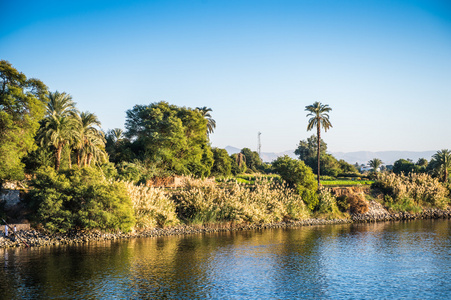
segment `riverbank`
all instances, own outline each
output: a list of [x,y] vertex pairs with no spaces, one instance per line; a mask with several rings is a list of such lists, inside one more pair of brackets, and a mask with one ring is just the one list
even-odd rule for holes
[[236,223],[230,222],[217,224],[197,225],[182,225],[165,228],[157,228],[149,230],[137,231],[129,233],[106,233],[98,231],[92,231],[88,232],[80,231],[72,232],[63,235],[59,234],[47,234],[34,229],[18,231],[19,239],[11,235],[8,237],[0,236],[0,248],[21,247],[26,247],[25,243],[31,247],[85,244],[91,242],[147,237],[153,237],[177,235],[199,234],[217,232],[251,230],[260,230],[274,228],[287,228],[307,226],[339,224],[356,223],[393,221],[423,219],[451,219],[451,208],[443,210],[437,209],[424,209],[423,212],[415,214],[406,212],[401,212],[391,213],[386,210],[377,202],[372,202],[368,212],[364,214],[352,214],[348,218],[331,220],[312,218],[303,220],[295,221],[280,222],[268,224],[256,224]]

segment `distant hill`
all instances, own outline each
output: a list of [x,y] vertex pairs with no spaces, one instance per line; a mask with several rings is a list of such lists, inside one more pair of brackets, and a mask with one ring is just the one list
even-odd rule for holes
[[350,163],[355,164],[353,163],[366,164],[370,160],[376,158],[380,158],[385,165],[389,165],[393,164],[396,160],[401,159],[411,159],[414,163],[420,158],[424,158],[429,161],[431,158],[437,151],[424,151],[420,152],[410,151],[381,151],[377,152],[365,151],[360,151],[356,152],[336,152],[331,154],[338,159],[342,159]]
[[[431,158],[437,151],[423,151],[419,152],[411,151],[380,151],[376,152],[366,151],[359,151],[355,152],[336,152],[330,153],[339,160],[342,159],[349,163],[354,164],[357,162],[359,164],[367,164],[369,160],[376,158],[381,159],[385,165],[389,165],[393,164],[396,160],[401,159],[410,159],[415,162],[420,158],[424,158],[429,161]],[[271,162],[276,159],[280,156],[287,155],[293,158],[297,158],[294,154],[294,150],[289,150],[282,152],[262,152],[261,157],[264,162]],[[226,149],[229,154],[239,153],[241,149],[227,145]]]

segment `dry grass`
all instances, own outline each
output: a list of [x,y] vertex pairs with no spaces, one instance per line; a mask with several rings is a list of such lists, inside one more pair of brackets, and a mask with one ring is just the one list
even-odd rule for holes
[[176,206],[174,202],[162,188],[149,187],[142,185],[137,186],[129,182],[125,183],[129,195],[132,200],[136,222],[135,227],[139,229],[170,226],[178,224],[179,220],[176,213]]
[[308,210],[301,198],[295,191],[267,180],[257,180],[254,186],[250,187],[237,183],[230,185],[226,188],[220,187],[214,183],[208,181],[196,180],[186,177],[183,190],[176,194],[175,197],[181,217],[191,223],[209,223],[229,221],[260,223],[268,223],[280,221],[284,219],[300,219],[307,218],[309,214]]
[[368,203],[365,198],[363,194],[359,193],[355,194],[352,194],[347,197],[347,201],[349,204],[349,209],[351,213],[362,214],[363,214],[369,211]]
[[395,202],[407,199],[413,200],[416,204],[440,208],[444,208],[450,203],[448,198],[449,193],[448,189],[436,179],[426,174],[419,174],[411,173],[408,175],[398,175],[391,173],[387,174],[383,173],[378,176],[374,186],[381,189],[385,194],[391,196]]

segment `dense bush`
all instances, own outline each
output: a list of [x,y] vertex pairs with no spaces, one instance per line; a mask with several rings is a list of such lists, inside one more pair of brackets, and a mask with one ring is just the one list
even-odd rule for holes
[[405,199],[410,199],[419,205],[424,205],[441,208],[445,207],[450,203],[448,198],[449,193],[448,189],[436,179],[426,174],[421,174],[411,173],[408,175],[399,175],[391,173],[383,173],[378,175],[377,180],[373,183],[372,188],[378,189],[386,195],[390,196],[394,203],[401,201],[405,201]]
[[287,182],[288,186],[296,189],[301,196],[303,200],[307,205],[310,210],[314,210],[318,203],[318,199],[316,193],[318,188],[316,180],[311,168],[305,165],[303,161],[291,158],[286,155],[285,156],[279,157],[272,164],[275,172],[279,174],[283,180]]
[[328,218],[331,219],[335,218],[339,218],[343,217],[337,205],[337,200],[328,190],[323,188],[324,189],[320,189],[318,199],[318,203],[316,211],[319,215],[325,215],[327,219]]
[[212,148],[213,157],[214,161],[213,165],[211,169],[211,175],[214,176],[220,176],[227,177],[231,175],[232,167],[232,158],[230,157],[225,149],[216,148]]
[[36,223],[40,223],[45,228],[53,232],[64,232],[73,228],[129,231],[134,224],[133,210],[131,201],[127,194],[125,184],[118,182],[111,182],[106,179],[99,170],[88,167],[57,173],[53,168],[46,167],[38,171],[32,182],[33,189],[27,195],[26,200],[29,207],[34,213],[31,217]]

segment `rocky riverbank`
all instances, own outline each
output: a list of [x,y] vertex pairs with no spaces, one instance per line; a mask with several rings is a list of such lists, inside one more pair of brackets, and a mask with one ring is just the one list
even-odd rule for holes
[[26,245],[31,247],[84,244],[91,242],[146,237],[152,237],[176,235],[197,234],[230,231],[253,230],[259,230],[273,228],[282,228],[321,225],[369,222],[396,221],[401,220],[430,219],[451,218],[451,207],[445,210],[433,209],[425,209],[422,213],[414,214],[405,212],[391,213],[386,210],[378,202],[370,203],[370,208],[368,212],[364,214],[352,214],[349,218],[329,220],[323,219],[309,219],[297,221],[291,221],[268,224],[249,224],[241,223],[237,224],[232,222],[220,224],[200,225],[183,225],[167,228],[159,228],[142,231],[137,231],[130,233],[105,233],[98,231],[94,231],[86,232],[82,231],[72,232],[64,235],[56,234],[51,235],[32,229],[18,231],[18,236],[11,235],[8,237],[0,236],[0,248],[19,247],[26,247]]

